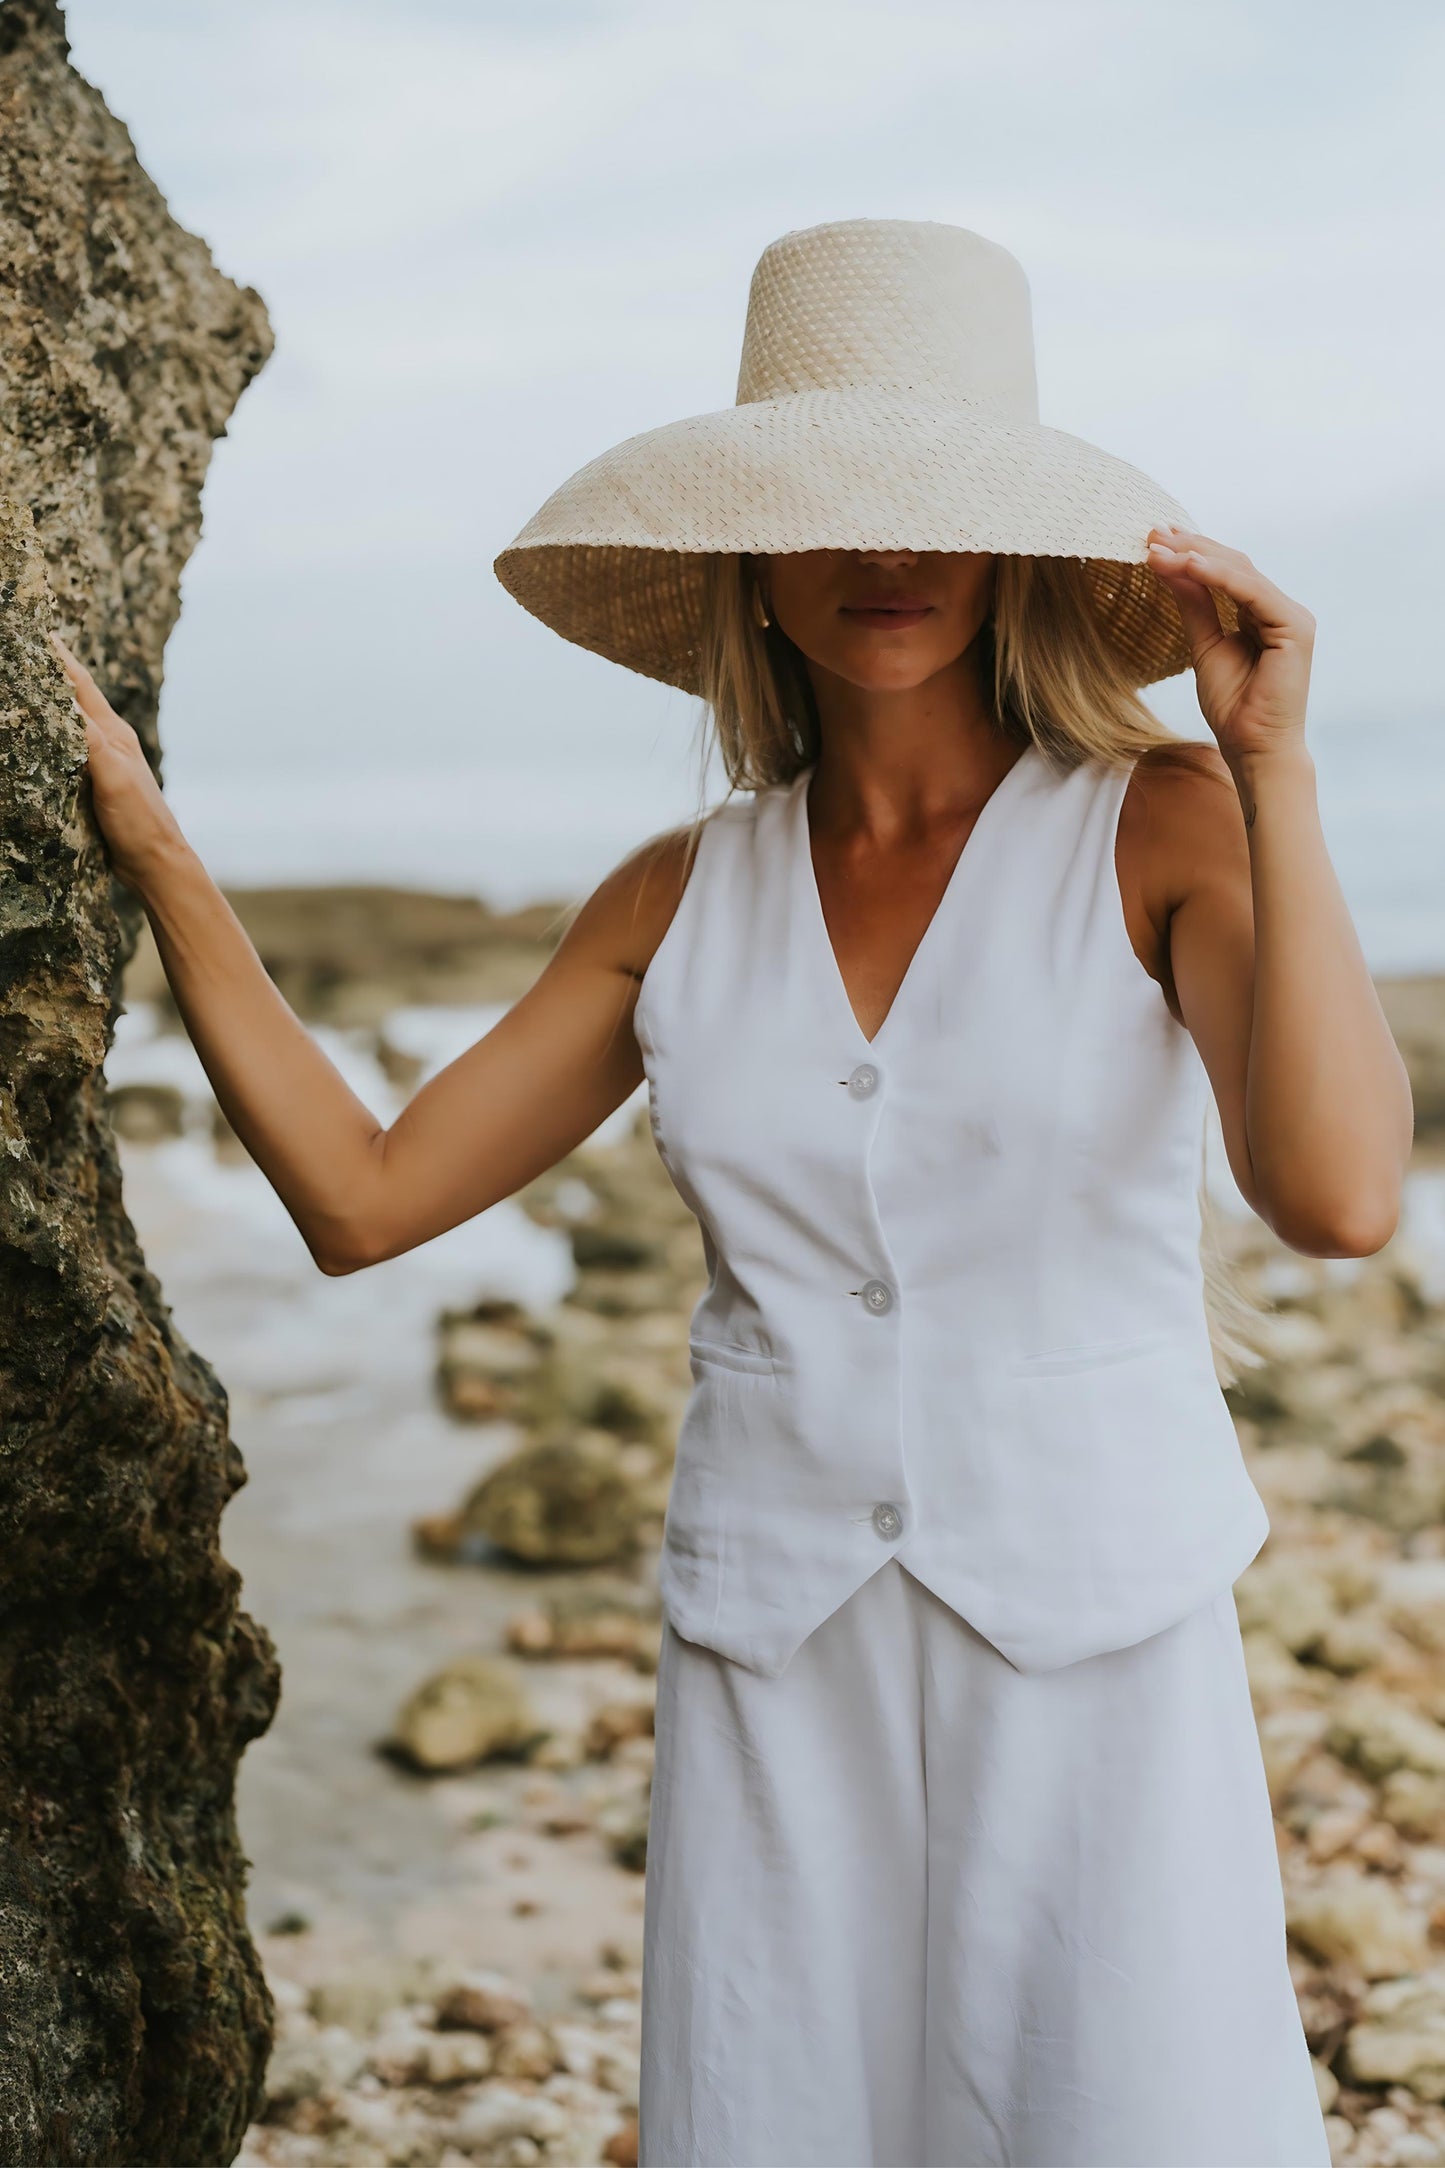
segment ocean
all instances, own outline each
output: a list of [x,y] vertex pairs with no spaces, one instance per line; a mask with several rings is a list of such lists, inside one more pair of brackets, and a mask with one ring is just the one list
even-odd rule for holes
[[[692,812],[681,760],[606,765],[597,759],[547,763],[516,756],[512,762],[350,772],[300,767],[238,779],[185,775],[167,792],[189,837],[222,885],[378,883],[478,895],[498,908],[581,897],[634,845]],[[1325,837],[1371,968],[1379,974],[1445,971],[1445,716],[1310,726]],[[719,776],[707,801],[723,794]]]

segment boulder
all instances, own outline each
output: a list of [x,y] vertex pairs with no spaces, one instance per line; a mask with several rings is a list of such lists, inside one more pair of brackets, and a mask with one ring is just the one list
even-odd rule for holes
[[1283,1551],[1249,1566],[1234,1587],[1241,1630],[1265,1629],[1293,1654],[1300,1656],[1316,1648],[1341,1606],[1327,1571],[1306,1560]]
[[516,1301],[489,1298],[466,1312],[443,1312],[438,1328],[441,1343],[437,1371],[438,1392],[449,1413],[466,1420],[492,1420],[513,1414],[533,1386],[543,1366],[549,1342],[547,1331]]
[[1367,1979],[1389,1978],[1425,1965],[1428,1954],[1425,1925],[1388,1879],[1340,1868],[1309,1887],[1288,1893],[1286,1910],[1289,1933],[1304,1950],[1327,1963],[1341,1962],[1352,1966]]
[[332,2098],[361,2073],[367,2058],[363,2044],[343,2026],[329,2025],[320,2027],[287,2029],[276,2041],[266,2067],[265,2094],[268,2107],[285,2109],[305,2100]]
[[482,1535],[501,1549],[526,1562],[539,1565],[580,1566],[608,1563],[628,1554],[636,1541],[641,1515],[632,1484],[618,1471],[614,1441],[583,1432],[578,1437],[526,1446],[501,1463],[467,1497],[460,1516],[468,1533]]
[[1385,1980],[1370,1989],[1362,2004],[1360,2016],[1346,2036],[1342,2056],[1342,2073],[1348,2081],[1365,2085],[1402,2085],[1422,2100],[1445,2102],[1445,1967],[1436,1967],[1408,1977]]
[[1380,1811],[1401,1834],[1415,1842],[1445,1844],[1445,1774],[1430,1775],[1402,1765],[1386,1778],[1380,1789]]
[[493,1756],[520,1754],[540,1733],[516,1673],[503,1661],[481,1655],[462,1655],[427,1680],[408,1699],[397,1716],[391,1744],[422,1771],[437,1772],[468,1768]]
[[1335,1707],[1326,1736],[1328,1747],[1377,1782],[1404,1767],[1428,1776],[1445,1775],[1445,1728],[1407,1705],[1365,1684],[1345,1692]]
[[440,2030],[468,2030],[490,2035],[530,2019],[532,2012],[531,1998],[525,1990],[498,1973],[487,1971],[466,1971],[449,1982],[436,2002],[436,2025]]

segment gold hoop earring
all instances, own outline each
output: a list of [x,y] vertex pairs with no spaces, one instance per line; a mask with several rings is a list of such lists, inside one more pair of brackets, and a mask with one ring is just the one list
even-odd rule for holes
[[762,594],[761,589],[755,585],[753,589],[753,609],[755,618],[761,629],[767,629],[771,623]]

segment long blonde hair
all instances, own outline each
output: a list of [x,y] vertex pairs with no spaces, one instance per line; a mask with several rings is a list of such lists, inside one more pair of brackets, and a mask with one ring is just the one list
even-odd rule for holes
[[[1020,746],[1035,745],[1058,770],[1089,760],[1124,766],[1155,747],[1174,748],[1171,759],[1194,766],[1192,744],[1166,729],[1130,684],[1102,628],[1100,606],[1107,608],[1107,569],[1076,558],[1003,555],[995,558],[992,613],[976,638],[1001,729]],[[751,558],[715,552],[705,560],[706,628],[698,665],[703,707],[697,751],[699,803],[692,839],[710,810],[703,803],[712,741],[717,745],[731,794],[788,782],[820,755],[821,739],[817,707],[804,657],[775,622],[764,629],[755,614],[756,574]],[[1240,1279],[1225,1246],[1224,1225],[1205,1176],[1199,1189],[1205,1308],[1218,1378],[1228,1384],[1260,1351],[1260,1310]]]

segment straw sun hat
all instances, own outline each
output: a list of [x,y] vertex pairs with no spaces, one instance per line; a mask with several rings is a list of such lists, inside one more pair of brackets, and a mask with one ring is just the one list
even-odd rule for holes
[[[563,482],[494,563],[499,580],[522,606],[571,642],[693,693],[703,634],[703,555],[713,552],[789,553],[826,548],[1006,553],[1085,559],[1089,596],[1101,627],[1138,687],[1175,674],[1190,660],[1174,597],[1146,562],[1146,534],[1159,521],[1194,527],[1185,509],[1139,469],[1076,436],[1039,423],[1029,286],[1019,262],[980,234],[940,222],[856,219],[789,232],[763,250],[751,282],[735,405],[633,435]],[[1234,621],[1227,598],[1215,595],[1228,630]]]

